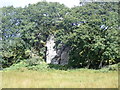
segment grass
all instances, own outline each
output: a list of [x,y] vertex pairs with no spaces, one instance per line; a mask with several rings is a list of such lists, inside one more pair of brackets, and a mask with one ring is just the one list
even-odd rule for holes
[[0,90],[1,90],[2,86],[2,72],[0,72]]
[[2,74],[2,87],[5,88],[118,88],[118,71],[101,72],[100,70],[91,70],[85,69],[67,70],[52,70],[50,69],[46,71],[47,70],[38,71],[28,70],[24,68],[20,70],[13,70],[3,71]]

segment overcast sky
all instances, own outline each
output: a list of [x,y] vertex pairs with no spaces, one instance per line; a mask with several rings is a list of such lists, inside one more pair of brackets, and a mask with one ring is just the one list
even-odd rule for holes
[[[24,6],[29,4],[30,3],[31,4],[36,3],[41,1],[43,0],[0,0],[0,7],[6,6],[10,6],[13,5],[15,7],[24,7]],[[71,7],[79,5],[79,1],[81,0],[47,0],[45,1],[52,2],[58,2],[64,4],[69,7]]]

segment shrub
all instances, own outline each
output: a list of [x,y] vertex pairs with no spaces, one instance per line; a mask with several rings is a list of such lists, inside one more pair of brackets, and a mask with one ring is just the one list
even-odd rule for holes
[[28,65],[31,66],[41,64],[43,63],[41,62],[45,61],[40,57],[33,57],[31,58],[26,60],[26,63],[30,64]]
[[19,63],[15,64],[13,64],[13,65],[9,67],[4,69],[5,70],[19,70],[19,69],[27,67],[28,65],[25,61],[25,60],[21,61]]
[[42,70],[47,70],[49,68],[48,65],[48,63],[47,65],[44,61],[43,63],[36,65],[26,67],[29,69],[27,70],[33,70],[37,71]]
[[62,70],[67,70],[68,68],[68,66],[67,65],[63,65],[53,64],[49,64],[49,68],[53,69]]
[[36,71],[41,70],[45,70],[49,68],[48,64],[44,63],[46,62],[41,62],[41,64],[32,65],[34,64],[31,65],[25,60],[22,61],[16,64],[14,64],[8,68],[3,69],[6,70],[19,70],[23,72],[23,71],[28,70],[35,70]]
[[115,65],[111,65],[104,67],[101,69],[99,70],[102,72],[114,71],[118,71],[118,68],[119,64],[113,64]]

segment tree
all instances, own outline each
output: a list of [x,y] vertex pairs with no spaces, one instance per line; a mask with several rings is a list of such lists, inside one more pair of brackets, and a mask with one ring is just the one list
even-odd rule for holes
[[57,41],[60,41],[59,40],[65,44],[66,44],[69,46],[71,46],[70,56],[70,60],[69,62],[70,66],[77,67],[97,68],[101,68],[102,66],[112,64],[120,62],[118,61],[120,53],[119,52],[119,39],[118,18],[118,7],[117,3],[90,3],[80,7],[73,7],[70,14],[72,18],[74,18],[75,18],[76,22],[71,22],[72,27],[71,25],[72,30],[70,32],[68,28],[67,31],[70,33],[66,34],[65,30],[63,30],[63,33],[60,29],[56,35],[57,35],[61,36],[57,38]]
[[[1,26],[2,36],[3,48],[2,46],[3,52],[2,57],[7,65],[4,67],[9,66],[18,61],[23,59],[32,58],[32,54],[34,54],[43,59],[45,59],[46,50],[45,48],[45,44],[49,34],[54,33],[55,29],[56,23],[58,23],[66,12],[66,11],[68,8],[63,5],[59,4],[60,3],[55,3],[39,2],[39,3],[31,5],[27,6],[29,7],[21,8],[7,7],[2,8],[2,22]],[[30,52],[28,55],[28,51]],[[9,63],[11,64],[8,64]]]
[[[118,63],[120,58],[119,47],[120,42],[119,39],[118,17],[118,7],[117,3],[107,3],[103,2],[99,3],[89,3],[85,4],[82,6],[78,6],[70,9],[66,7],[62,4],[56,3],[40,2],[36,4],[30,4],[24,8],[14,8],[13,6],[0,8],[1,11],[2,10],[1,16],[2,18],[0,24],[0,33],[1,35],[0,39],[0,43],[2,46],[0,49],[1,50],[0,54],[2,58],[0,61],[3,65],[3,67],[8,67],[15,63],[16,63],[24,59],[29,60],[32,62],[36,62],[42,60],[46,61],[45,60],[46,48],[45,44],[49,35],[52,34],[54,35],[56,40],[55,39],[56,47],[57,49],[64,45],[70,47],[70,56],[69,65],[73,67],[78,67],[97,68],[101,68],[102,66],[111,64]],[[34,58],[39,57],[36,59]]]

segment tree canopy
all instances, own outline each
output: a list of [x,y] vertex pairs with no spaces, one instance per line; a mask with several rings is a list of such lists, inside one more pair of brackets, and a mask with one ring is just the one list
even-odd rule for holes
[[119,29],[120,29],[118,25],[119,23],[118,12],[118,3],[110,2],[88,3],[82,6],[78,6],[71,8],[71,9],[62,4],[49,2],[40,2],[36,4],[30,4],[24,8],[14,8],[13,6],[0,8],[1,12],[0,17],[2,17],[0,24],[0,42],[2,47],[0,47],[1,52],[0,53],[0,57],[3,57],[0,61],[2,63],[3,67],[8,67],[12,65],[13,63],[17,63],[22,60],[27,59],[33,58],[32,54],[34,54],[39,57],[37,61],[41,60],[45,61],[46,47],[45,48],[46,41],[49,35],[52,34],[55,36],[55,40],[56,46],[57,48],[61,47],[62,44],[64,44],[69,47],[70,47],[70,59],[68,65],[71,67],[79,67],[96,68],[100,68],[106,65],[118,63],[120,59],[119,47],[120,43],[119,34]]

